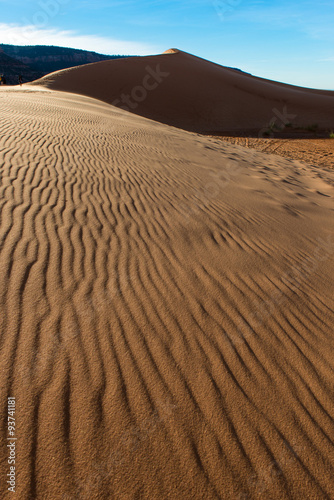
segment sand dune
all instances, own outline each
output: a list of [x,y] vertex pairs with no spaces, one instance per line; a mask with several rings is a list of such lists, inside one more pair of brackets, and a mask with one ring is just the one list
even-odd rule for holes
[[[333,173],[246,149],[158,124],[86,97],[34,90],[0,91],[1,211],[0,256],[1,402],[14,395],[17,402],[17,499],[82,499],[328,499],[334,496],[333,424],[334,318],[333,279],[334,272]],[[1,404],[1,498],[11,498],[3,479],[7,473],[6,406]],[[166,67],[192,60],[190,56],[166,54]],[[53,76],[54,85],[65,85],[70,71]],[[247,77],[208,65],[214,71],[230,74],[232,79]],[[310,92],[311,99],[326,101],[329,97]],[[104,71],[109,63],[93,66]]]
[[204,132],[248,132],[257,135],[265,130],[271,121],[275,120],[278,127],[290,122],[305,127],[315,124],[324,129],[334,128],[334,92],[305,89],[257,78],[245,73],[218,65],[177,50],[171,50],[161,55],[155,56],[129,58],[92,64],[54,73],[35,82],[51,89],[83,94],[125,108],[129,111],[167,124],[191,131]]

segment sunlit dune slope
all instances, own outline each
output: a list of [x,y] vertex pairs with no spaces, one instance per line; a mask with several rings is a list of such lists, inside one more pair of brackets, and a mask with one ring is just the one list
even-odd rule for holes
[[[302,500],[327,500],[334,497],[333,419],[334,327],[334,277],[333,172],[253,151],[144,119],[89,98],[72,94],[21,88],[0,91],[0,348],[1,381],[0,386],[0,499],[45,500]],[[16,397],[17,493],[9,494],[5,479],[8,472],[7,396]],[[173,54],[147,60],[181,68],[183,61],[237,78],[245,78],[182,54]],[[114,67],[103,64],[58,74],[53,78],[74,81],[82,70],[93,79],[93,68]],[[104,83],[97,70],[95,86]]]

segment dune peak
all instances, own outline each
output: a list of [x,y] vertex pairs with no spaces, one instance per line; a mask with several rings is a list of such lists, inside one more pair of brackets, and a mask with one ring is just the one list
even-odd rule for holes
[[173,48],[169,49],[162,53],[165,54],[171,54],[180,53],[180,50],[176,48]]

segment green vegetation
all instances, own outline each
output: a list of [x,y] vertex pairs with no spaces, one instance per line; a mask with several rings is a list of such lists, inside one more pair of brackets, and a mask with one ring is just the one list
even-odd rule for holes
[[318,128],[318,124],[312,124],[308,126],[307,125],[306,130],[313,132],[316,132]]
[[268,126],[267,131],[266,129],[263,135],[266,136],[271,136],[274,132],[274,130],[277,130],[277,126],[276,126],[275,122],[271,122]]

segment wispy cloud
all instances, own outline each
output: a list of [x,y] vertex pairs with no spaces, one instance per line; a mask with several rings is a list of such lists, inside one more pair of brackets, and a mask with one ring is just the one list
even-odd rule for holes
[[319,60],[319,62],[333,62],[334,60],[334,56],[326,58],[324,58]]
[[73,31],[60,30],[56,28],[38,28],[34,25],[18,26],[20,25],[0,23],[0,43],[19,45],[51,45],[75,48],[99,52],[105,54],[145,55],[158,52],[157,48],[152,46],[137,42],[120,40],[94,35],[83,35]]

